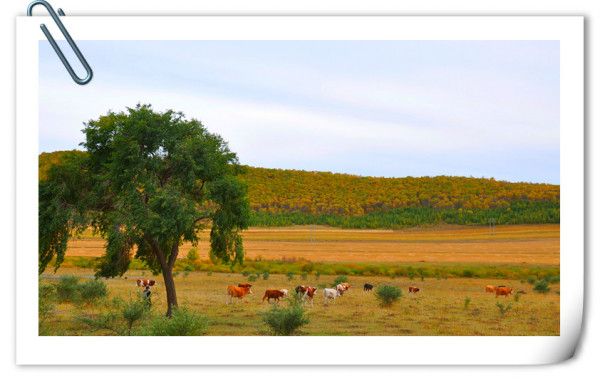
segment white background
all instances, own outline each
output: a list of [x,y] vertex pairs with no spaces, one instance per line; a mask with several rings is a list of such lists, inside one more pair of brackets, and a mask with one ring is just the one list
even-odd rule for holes
[[[120,374],[125,377],[151,379],[185,377],[209,377],[216,379],[237,377],[263,379],[266,371],[272,378],[303,379],[319,374],[327,377],[359,379],[370,376],[386,377],[386,373],[393,373],[397,377],[417,377],[421,379],[478,379],[484,377],[491,380],[517,376],[556,379],[571,377],[587,379],[597,372],[600,332],[590,321],[598,320],[597,306],[593,302],[593,292],[597,283],[589,275],[597,272],[597,261],[593,261],[594,237],[590,235],[587,249],[587,288],[585,326],[583,339],[575,359],[559,365],[541,367],[467,368],[462,367],[426,368],[359,368],[347,369],[327,367],[294,369],[284,368],[233,368],[226,373],[224,368],[203,368],[202,371],[212,373],[200,375],[201,368],[96,368],[18,368],[14,366],[14,316],[13,312],[14,278],[14,96],[14,32],[15,16],[24,14],[27,2],[14,1],[4,4],[2,18],[3,59],[0,67],[4,130],[1,162],[5,185],[2,189],[2,209],[3,225],[0,229],[5,244],[3,274],[5,301],[2,329],[2,366],[7,369],[2,373],[5,379],[37,378],[50,379],[102,379]],[[593,96],[599,82],[589,69],[593,66],[595,51],[591,49],[597,39],[594,34],[594,22],[600,19],[600,7],[593,1],[505,1],[501,2],[465,1],[406,1],[394,6],[392,2],[369,1],[369,6],[353,1],[328,2],[320,1],[287,2],[285,6],[280,1],[266,2],[254,1],[251,9],[248,1],[232,2],[216,2],[199,6],[176,0],[166,2],[150,1],[141,2],[112,0],[81,2],[65,0],[52,4],[73,15],[98,14],[198,14],[202,11],[221,14],[226,11],[263,13],[269,11],[290,13],[295,10],[304,13],[383,13],[387,11],[402,14],[571,14],[587,16],[587,48],[588,80],[587,99],[588,175],[597,167],[597,156],[592,150],[598,147],[597,135],[592,132],[594,106],[598,106]],[[597,205],[588,199],[588,232],[596,230],[593,224]],[[597,178],[588,177],[588,194],[593,194],[597,187]],[[242,354],[253,348],[232,348],[232,353]],[[298,353],[299,356],[310,356],[310,353]]]

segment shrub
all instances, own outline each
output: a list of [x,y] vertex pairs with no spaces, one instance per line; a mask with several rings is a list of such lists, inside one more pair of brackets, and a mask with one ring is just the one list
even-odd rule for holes
[[38,306],[38,317],[39,333],[42,334],[44,333],[44,328],[43,323],[49,318],[53,315],[55,307],[55,302],[56,290],[54,286],[50,284],[44,284],[40,283],[39,288],[38,299],[39,297]]
[[131,335],[133,327],[135,323],[143,318],[147,311],[151,308],[147,301],[142,298],[138,298],[130,301],[123,304],[121,311],[122,316],[125,320],[126,324],[127,335]]
[[305,315],[304,309],[301,303],[292,298],[289,307],[280,307],[277,305],[273,305],[269,311],[263,314],[262,319],[267,324],[274,335],[285,336],[292,335],[297,332],[300,327],[309,323],[309,319]]
[[173,310],[171,318],[163,316],[154,318],[145,329],[142,330],[142,334],[148,336],[199,336],[205,334],[208,326],[208,319],[202,315],[196,313],[185,308],[180,307]]
[[268,280],[270,276],[270,273],[268,271],[264,271],[266,272],[263,272],[262,276],[263,280]]
[[88,303],[95,303],[100,299],[106,297],[108,293],[108,289],[105,283],[101,280],[97,279],[93,279],[85,282],[78,287],[78,291],[82,300]]
[[418,268],[417,270],[417,274],[418,274],[422,282],[423,281],[424,281],[426,273],[424,269],[422,268]]
[[63,302],[68,301],[76,301],[79,296],[78,290],[79,286],[79,278],[74,276],[68,275],[66,276],[61,276],[57,285],[56,286],[56,293],[59,301]]
[[318,270],[315,274],[315,279],[318,280],[319,280],[319,279],[321,275],[321,274]]
[[376,296],[379,301],[381,306],[385,307],[389,307],[395,302],[402,296],[402,292],[400,288],[395,286],[389,285],[379,285],[376,290]]
[[558,275],[548,275],[543,278],[546,282],[553,284],[558,283],[560,282],[560,276]]
[[547,293],[550,291],[550,287],[548,286],[548,282],[545,280],[543,279],[536,282],[535,283],[533,289],[535,292],[542,293]]
[[473,270],[469,269],[464,269],[462,273],[462,276],[466,278],[471,278],[475,277],[475,272]]
[[294,279],[295,274],[292,272],[288,272],[287,275],[287,279],[290,281]]
[[336,277],[332,283],[331,286],[334,287],[339,284],[342,283],[348,282],[348,277],[345,275],[340,275]]
[[197,249],[198,248],[192,247],[188,252],[186,256],[186,257],[188,260],[193,262],[197,260],[199,257]]
[[470,297],[466,297],[464,301],[464,309],[468,309],[471,302],[471,298]]
[[258,275],[256,274],[250,274],[248,277],[248,281],[250,282],[254,282],[258,279]]
[[496,302],[496,305],[498,309],[501,316],[504,317],[507,312],[512,309],[512,303],[504,304],[500,302]]
[[537,280],[535,276],[531,275],[527,277],[527,283],[531,284],[532,286],[536,281]]

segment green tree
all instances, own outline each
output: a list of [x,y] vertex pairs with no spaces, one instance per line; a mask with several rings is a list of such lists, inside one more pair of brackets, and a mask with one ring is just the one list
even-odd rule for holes
[[138,105],[119,113],[111,112],[85,124],[84,152],[73,151],[60,162],[48,169],[39,186],[39,271],[43,272],[52,259],[56,258],[56,269],[61,263],[65,254],[67,241],[74,234],[90,226],[107,240],[106,249],[97,269],[97,276],[108,277],[120,276],[127,270],[133,256],[142,260],[157,274],[162,273],[167,295],[167,316],[171,316],[173,308],[178,305],[172,271],[182,242],[197,244],[200,230],[210,228],[210,256],[213,261],[234,264],[243,262],[243,245],[240,231],[248,227],[249,209],[246,185],[236,178],[241,171],[236,154],[230,151],[226,143],[220,136],[208,132],[200,122],[194,119],[188,120],[182,113],[169,110],[163,113],[153,111],[150,105]]

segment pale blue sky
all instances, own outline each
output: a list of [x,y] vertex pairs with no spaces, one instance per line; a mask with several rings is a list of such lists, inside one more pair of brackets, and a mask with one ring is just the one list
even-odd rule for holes
[[109,110],[119,111],[138,103],[150,103],[158,110],[172,108],[202,121],[209,130],[223,136],[244,164],[263,167],[304,169],[390,177],[452,175],[486,177],[514,181],[559,183],[559,43],[555,41],[88,41],[77,42],[96,73],[91,83],[82,87],[74,84],[45,40],[40,41],[40,151],[75,149],[83,139],[82,122],[95,118]]

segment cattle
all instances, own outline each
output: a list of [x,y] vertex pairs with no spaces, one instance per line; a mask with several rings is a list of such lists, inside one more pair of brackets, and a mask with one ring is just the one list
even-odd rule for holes
[[326,288],[323,290],[324,300],[324,305],[328,305],[329,300],[334,300],[338,297],[341,296],[340,290],[338,288],[332,289],[334,288]]
[[229,285],[227,288],[227,293],[229,297],[228,302],[226,303],[231,303],[233,300],[233,298],[237,298],[241,300],[243,298],[248,294],[252,294],[251,287],[253,286],[249,284],[244,284],[244,286],[237,286]]
[[318,288],[309,286],[301,285],[300,285],[295,288],[296,293],[302,295],[302,300],[303,302],[307,300],[308,299],[311,303],[311,305],[315,304],[313,299],[317,289]]
[[420,291],[420,289],[416,287],[412,286],[409,286],[408,289],[409,293],[415,293],[415,294]]
[[372,284],[366,283],[365,282],[363,289],[365,291],[370,291],[372,290],[374,286]]
[[154,286],[156,284],[155,280],[149,279],[137,279],[136,282],[137,286],[140,287]]
[[348,290],[351,287],[349,283],[347,283],[343,282],[345,283],[341,283],[337,285],[336,284],[336,288],[339,292],[340,296],[342,296],[344,292]]
[[296,294],[304,294],[306,291],[306,286],[302,285],[299,285],[295,287],[295,290]]
[[485,292],[488,293],[495,293],[496,289],[496,286],[490,285],[486,285],[485,288]]
[[512,294],[513,289],[509,287],[503,286],[497,286],[495,292],[496,298],[501,295],[507,297],[507,296]]
[[281,290],[267,289],[262,299],[263,303],[266,299],[269,303],[271,299],[275,299],[276,302],[279,302],[279,299],[285,297],[285,295]]

